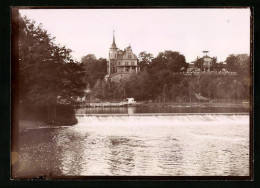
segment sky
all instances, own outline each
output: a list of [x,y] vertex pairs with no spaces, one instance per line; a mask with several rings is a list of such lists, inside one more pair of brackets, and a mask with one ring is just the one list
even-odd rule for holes
[[250,53],[250,8],[232,8],[221,9],[19,9],[22,16],[26,15],[30,19],[36,21],[36,25],[42,23],[44,30],[45,28],[52,37],[56,37],[55,42],[58,44],[64,45],[72,50],[72,55],[76,60],[80,61],[81,57],[88,54],[94,54],[98,58],[108,58],[109,49],[112,43],[114,29],[116,44],[118,48],[123,49],[130,44],[137,57],[140,52],[145,51],[152,54],[155,58],[159,52],[170,50],[179,52],[185,56],[187,62],[194,61],[198,56],[203,57],[202,51],[206,50],[209,51],[208,55],[212,57],[217,57],[218,62],[223,61],[231,54]]

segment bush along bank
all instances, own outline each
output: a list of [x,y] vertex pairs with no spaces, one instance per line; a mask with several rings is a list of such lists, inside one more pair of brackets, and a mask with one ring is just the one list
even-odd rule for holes
[[25,120],[42,122],[47,124],[50,125],[74,125],[78,122],[75,116],[75,112],[73,106],[60,104],[55,105],[57,106],[37,105],[24,105],[20,106],[19,117],[20,120]]

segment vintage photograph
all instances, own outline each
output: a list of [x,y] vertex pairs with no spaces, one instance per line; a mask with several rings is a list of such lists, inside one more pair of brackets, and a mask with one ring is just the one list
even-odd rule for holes
[[102,9],[76,8],[64,9],[58,8],[12,7],[12,74],[15,91],[13,92],[12,117],[11,179],[60,179],[72,177],[116,176],[197,177],[250,177],[252,173],[252,69],[253,65],[251,55],[251,8],[156,8]]

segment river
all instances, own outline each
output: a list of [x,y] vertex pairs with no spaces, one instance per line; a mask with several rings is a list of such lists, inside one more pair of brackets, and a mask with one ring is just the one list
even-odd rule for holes
[[[119,175],[136,176],[236,176],[249,176],[249,115],[246,114],[247,110],[243,109],[238,110],[230,109],[222,110],[227,114],[219,114],[215,111],[211,109],[211,113],[205,113],[206,109],[201,109],[199,114],[197,110],[184,108],[178,109],[179,113],[169,114],[174,112],[174,109],[170,110],[165,109],[139,109],[134,107],[128,108],[118,108],[103,108],[81,109],[77,112],[78,116],[78,124],[73,126],[65,127],[67,126],[36,126],[24,132],[20,135],[20,168],[19,177],[33,177],[50,173],[54,176],[83,176],[108,175],[115,176]],[[143,112],[150,113],[149,115],[144,115]],[[245,112],[243,115],[237,112]]]

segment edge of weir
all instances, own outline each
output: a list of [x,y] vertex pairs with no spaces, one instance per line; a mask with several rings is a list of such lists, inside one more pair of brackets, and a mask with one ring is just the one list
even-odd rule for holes
[[75,113],[76,117],[81,117],[96,116],[100,117],[113,116],[179,116],[196,115],[250,115],[250,113],[242,112],[244,113],[143,113],[127,114],[76,114]]

